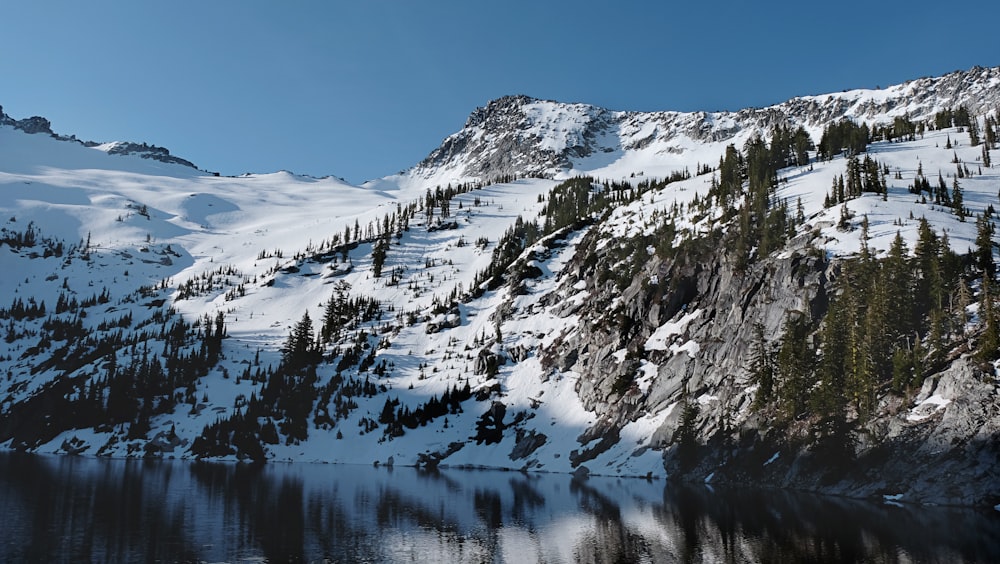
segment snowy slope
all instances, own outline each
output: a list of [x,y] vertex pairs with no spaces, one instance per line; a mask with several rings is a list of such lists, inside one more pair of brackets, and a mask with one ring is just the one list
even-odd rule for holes
[[[540,241],[521,255],[536,272],[517,289],[507,285],[475,291],[498,243],[517,220],[540,220],[550,192],[563,179],[581,175],[633,183],[717,163],[729,143],[738,145],[778,123],[806,126],[816,142],[824,126],[846,117],[885,124],[897,116],[929,120],[937,110],[966,103],[972,111],[996,108],[1000,96],[1000,68],[976,70],[892,87],[794,99],[771,108],[731,113],[626,113],[519,97],[503,98],[474,113],[466,127],[412,170],[360,186],[283,172],[222,178],[186,166],[115,153],[116,144],[87,146],[0,124],[0,226],[12,233],[34,227],[42,237],[67,243],[61,255],[44,256],[40,246],[0,246],[0,308],[19,300],[48,306],[45,314],[33,319],[0,320],[13,337],[0,342],[0,409],[8,410],[64,379],[98,380],[108,371],[109,355],[89,359],[66,373],[45,364],[51,349],[37,346],[46,317],[73,318],[52,311],[63,293],[84,299],[106,292],[109,298],[87,308],[81,323],[96,336],[127,314],[132,332],[170,307],[189,322],[224,314],[227,334],[219,362],[197,380],[190,402],[154,416],[142,437],[129,436],[129,424],[63,429],[40,443],[25,446],[7,438],[6,447],[115,456],[140,455],[149,441],[178,437],[162,455],[184,457],[205,427],[244,409],[249,398],[263,395],[266,382],[237,375],[279,365],[286,338],[307,311],[318,332],[325,304],[345,282],[352,296],[376,297],[383,313],[324,347],[330,360],[317,368],[318,386],[341,377],[372,381],[379,392],[351,398],[356,405],[332,425],[310,426],[307,439],[267,445],[267,457],[276,460],[416,464],[438,455],[443,464],[574,472],[574,453],[595,449],[586,466],[597,474],[649,475],[663,473],[662,445],[654,444],[653,435],[676,417],[677,400],[654,406],[622,425],[610,447],[592,431],[601,424],[599,414],[580,398],[581,373],[553,367],[541,357],[577,329],[591,297],[584,287],[568,286],[569,266],[583,237],[596,229],[607,243],[654,231],[660,216],[682,209],[678,227],[696,235],[717,227],[722,209],[701,217],[689,204],[708,193],[711,173],[660,186],[601,217]],[[918,219],[925,217],[962,254],[975,244],[976,226],[942,207],[920,202],[907,190],[920,168],[929,179],[955,174],[957,157],[973,174],[961,180],[966,205],[975,215],[996,201],[1000,172],[979,162],[982,147],[971,147],[966,133],[952,128],[927,132],[913,141],[872,143],[868,153],[891,171],[886,199],[871,193],[848,202],[854,230],[837,229],[841,208],[823,209],[824,197],[847,163],[843,157],[781,171],[778,197],[803,208],[806,223],[799,232],[819,231],[828,254],[846,256],[859,250],[861,217],[869,217],[872,247],[884,252],[898,230],[913,249]],[[413,409],[467,383],[474,394],[461,407],[391,439],[375,424],[387,399]],[[681,338],[697,310],[660,327],[645,347],[660,354],[698,356],[700,344]],[[477,424],[496,401],[503,402],[510,431],[494,444],[473,441]],[[393,230],[381,276],[374,276],[372,252],[384,220],[412,209],[408,229]],[[382,374],[357,366],[335,368],[348,344],[360,341]],[[476,182],[450,199],[449,212],[425,207],[428,191]],[[657,378],[658,365],[644,360],[638,389],[645,394]],[[113,352],[119,364],[139,356],[135,346]],[[166,356],[166,346],[154,336],[147,340],[153,355]],[[502,362],[493,372],[480,367],[489,358]],[[316,414],[335,406],[315,405]]]

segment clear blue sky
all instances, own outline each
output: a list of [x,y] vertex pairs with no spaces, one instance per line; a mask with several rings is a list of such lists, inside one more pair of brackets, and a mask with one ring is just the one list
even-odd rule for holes
[[215,0],[158,2],[13,0],[0,7],[0,104],[11,117],[46,116],[57,132],[97,141],[132,140],[164,146],[204,168],[228,174],[285,170],[319,176],[332,174],[356,183],[414,165],[462,125],[471,110],[501,95],[519,93],[567,102],[585,102],[619,110],[730,110],[777,103],[794,96],[882,85],[971,67],[1000,65],[1000,40],[994,31],[1000,18],[1000,2],[959,0],[945,3],[916,0],[809,2],[770,1],[662,2],[631,0],[522,1],[429,0],[293,1]]

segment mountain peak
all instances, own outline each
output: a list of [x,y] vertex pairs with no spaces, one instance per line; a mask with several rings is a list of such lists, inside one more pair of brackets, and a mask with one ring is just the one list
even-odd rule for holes
[[471,112],[463,129],[445,139],[441,146],[406,174],[426,180],[439,178],[442,183],[474,179],[481,180],[510,176],[551,178],[571,166],[570,157],[590,154],[594,150],[590,147],[594,132],[592,127],[606,110],[582,104],[571,104],[542,100],[525,95],[507,95],[493,100]]
[[485,106],[478,107],[471,112],[464,127],[467,128],[474,127],[496,119],[500,119],[520,112],[524,106],[541,100],[521,94],[503,96],[489,101]]

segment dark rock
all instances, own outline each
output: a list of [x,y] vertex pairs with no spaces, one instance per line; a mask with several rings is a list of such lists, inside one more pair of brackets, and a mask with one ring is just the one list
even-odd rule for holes
[[14,127],[26,133],[31,134],[43,133],[51,135],[53,134],[49,120],[39,116],[34,116],[29,118],[18,120],[14,122]]

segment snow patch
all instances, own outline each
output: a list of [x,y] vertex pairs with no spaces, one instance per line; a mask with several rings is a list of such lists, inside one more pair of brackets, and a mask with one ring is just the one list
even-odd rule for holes
[[696,401],[697,401],[699,405],[706,405],[714,401],[719,401],[719,397],[712,395],[706,393],[698,397]]
[[907,415],[907,421],[916,422],[922,421],[930,417],[939,411],[945,409],[947,405],[951,403],[951,400],[944,398],[938,394],[934,394],[916,405]]
[[646,360],[642,360],[639,370],[640,375],[636,382],[639,390],[642,394],[647,394],[652,383],[657,377],[659,370],[659,365],[650,362]]
[[[646,351],[661,350],[671,350],[671,338],[684,333],[688,324],[699,316],[701,311],[699,308],[684,316],[676,322],[667,322],[656,330],[647,340],[645,344]],[[695,353],[699,352],[696,349]]]
[[669,349],[673,355],[681,352],[686,352],[691,359],[696,358],[700,350],[700,345],[696,341],[690,340],[681,345],[672,344]]

